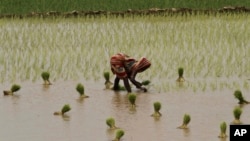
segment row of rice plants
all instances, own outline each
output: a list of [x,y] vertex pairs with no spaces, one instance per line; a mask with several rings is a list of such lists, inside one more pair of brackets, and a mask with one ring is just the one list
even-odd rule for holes
[[110,69],[109,62],[110,56],[118,52],[123,52],[138,59],[143,56],[147,57],[152,63],[152,67],[148,70],[137,77],[140,78],[148,79],[155,83],[154,87],[159,90],[168,91],[176,88],[175,82],[177,75],[177,69],[182,66],[185,70],[186,86],[194,90],[215,90],[219,88],[249,88],[248,76],[250,75],[250,67],[248,63],[247,55],[250,51],[250,43],[249,38],[250,30],[249,23],[250,25],[249,15],[228,15],[206,16],[207,15],[167,17],[153,16],[117,18],[109,17],[94,18],[54,19],[28,19],[24,20],[14,19],[10,20],[4,19],[0,21],[1,26],[0,29],[1,48],[0,57],[1,82],[9,82],[29,80],[35,81],[39,79],[39,74],[43,71],[50,71],[52,81],[59,79],[67,80],[74,79],[100,80],[103,71]]

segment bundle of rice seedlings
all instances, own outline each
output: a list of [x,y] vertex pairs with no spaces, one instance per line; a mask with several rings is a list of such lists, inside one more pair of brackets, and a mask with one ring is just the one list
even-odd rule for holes
[[[123,85],[122,87],[119,83],[118,88],[117,90],[122,91],[126,91],[126,89]],[[112,89],[114,90],[114,86]]]
[[184,70],[181,66],[179,69],[178,67],[178,74],[179,76],[177,80],[175,81],[180,82],[184,82],[185,80],[183,76],[184,72]]
[[120,129],[116,131],[116,135],[114,140],[112,141],[120,141],[120,140],[124,135],[125,134],[123,130],[121,129]]
[[41,76],[44,82],[44,85],[51,85],[52,84],[49,79],[50,77],[50,73],[48,72],[42,72]]
[[131,94],[128,95],[128,98],[130,103],[132,107],[132,108],[136,107],[135,103],[136,99],[136,94],[131,93]]
[[83,84],[79,83],[78,83],[76,87],[76,89],[79,94],[81,98],[87,98],[90,96],[85,95],[84,86]]
[[177,128],[184,129],[188,129],[188,126],[187,126],[191,120],[191,119],[190,115],[186,114],[185,114],[183,118],[183,124],[179,127]]
[[16,84],[14,84],[12,85],[10,90],[5,90],[3,91],[4,95],[13,95],[15,91],[16,92],[19,91],[21,88],[21,86]]
[[63,115],[67,112],[71,110],[71,108],[69,104],[65,104],[62,108],[61,111],[55,112],[54,111],[54,115]]
[[240,117],[242,113],[242,109],[240,107],[236,107],[233,112],[235,120],[234,118],[234,121],[231,123],[236,124],[241,124]]
[[163,115],[160,113],[161,105],[161,103],[159,102],[154,102],[153,106],[154,104],[154,112],[151,116],[155,117],[159,117]]
[[234,93],[235,98],[236,98],[240,101],[237,103],[242,104],[249,104],[249,102],[245,100],[245,98],[243,96],[241,91],[240,90],[236,90]]
[[115,126],[115,122],[114,118],[111,117],[106,119],[106,123],[109,127],[111,129],[116,129],[118,127]]
[[105,79],[105,85],[106,89],[110,89],[113,84],[110,80],[110,73],[108,72],[104,72],[103,75]]
[[145,80],[140,83],[145,86],[146,86],[150,84],[152,82],[149,80]]
[[220,135],[217,137],[222,138],[226,138],[227,137],[226,132],[227,126],[226,122],[222,122],[220,125]]

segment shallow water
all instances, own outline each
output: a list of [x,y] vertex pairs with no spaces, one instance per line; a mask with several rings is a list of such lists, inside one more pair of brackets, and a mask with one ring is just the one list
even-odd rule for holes
[[[126,92],[114,92],[110,90],[104,90],[104,86],[102,82],[83,82],[85,88],[85,92],[90,98],[80,100],[75,88],[79,81],[58,81],[46,88],[40,83],[23,82],[21,90],[13,96],[8,96],[0,95],[0,111],[1,115],[0,120],[0,134],[1,140],[10,141],[24,140],[43,141],[52,141],[56,140],[65,141],[73,141],[77,140],[92,141],[111,141],[115,136],[115,131],[109,130],[105,122],[108,117],[113,117],[116,121],[116,125],[124,130],[125,134],[121,141],[163,141],[167,140],[172,141],[221,141],[218,137],[220,131],[219,126],[221,122],[225,121],[228,126],[227,133],[229,136],[229,125],[233,118],[233,108],[238,105],[231,90],[195,92],[188,92],[181,90],[165,93],[160,93],[153,89],[149,89],[148,93],[142,93],[134,89],[132,90],[137,93],[136,110],[131,110],[130,105],[128,101]],[[161,108],[162,117],[156,119],[150,116],[153,112],[153,104],[156,100],[162,103],[162,110]],[[243,113],[241,117],[241,121],[246,124],[250,124],[250,105],[243,106]],[[182,124],[182,118],[185,113],[190,114],[191,120],[189,125],[189,130],[176,129]],[[64,104],[70,104],[72,109],[68,112],[66,117],[54,116],[53,113],[60,110]],[[10,87],[10,84],[1,84],[0,89],[2,91]],[[243,94],[248,101],[250,98],[249,91],[243,91]],[[230,140],[228,138],[223,141]]]

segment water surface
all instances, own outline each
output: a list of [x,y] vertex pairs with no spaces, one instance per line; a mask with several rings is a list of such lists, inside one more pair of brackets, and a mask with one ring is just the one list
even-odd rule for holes
[[[220,123],[224,121],[229,125],[233,118],[233,110],[235,106],[238,106],[237,101],[233,96],[233,92],[231,90],[195,92],[188,92],[182,90],[165,93],[160,93],[153,89],[149,89],[149,93],[142,93],[134,89],[133,90],[137,95],[137,106],[135,110],[131,110],[130,105],[128,101],[126,92],[114,92],[110,90],[104,90],[103,82],[94,82],[88,81],[82,83],[85,85],[85,94],[91,97],[81,101],[75,88],[79,81],[58,81],[46,88],[39,82],[34,83],[28,82],[24,82],[20,91],[13,96],[8,96],[0,95],[0,113],[2,113],[0,119],[0,135],[2,140],[9,141],[25,140],[42,141],[52,141],[56,140],[65,141],[81,140],[90,141],[111,141],[115,136],[115,131],[109,130],[105,122],[108,117],[114,117],[116,121],[116,125],[125,131],[125,135],[122,140],[125,141],[163,141],[167,140],[172,141],[221,141],[218,137],[220,132],[219,127]],[[153,104],[156,100],[162,103],[162,110],[161,108],[162,118],[156,119],[150,116],[153,112]],[[66,115],[66,117],[54,116],[53,113],[60,110],[64,104],[70,104],[72,109]],[[185,113],[190,114],[191,120],[188,130],[177,129],[182,123],[182,118]],[[242,107],[244,112],[241,117],[243,123],[249,123],[250,112],[250,105],[246,105]],[[8,84],[1,84],[0,89],[5,90],[11,86]],[[250,100],[249,91],[242,91],[246,98]]]

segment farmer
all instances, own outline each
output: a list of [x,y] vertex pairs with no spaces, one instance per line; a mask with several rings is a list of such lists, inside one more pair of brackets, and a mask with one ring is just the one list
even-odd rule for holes
[[129,79],[136,87],[137,88],[142,90],[146,93],[147,89],[143,87],[141,83],[135,80],[136,74],[142,72],[147,69],[151,66],[151,64],[147,59],[143,57],[138,61],[133,58],[132,58],[127,55],[122,53],[118,53],[118,54],[113,55],[110,60],[111,68],[112,72],[116,75],[116,77],[114,81],[114,90],[119,90],[119,83],[120,79],[122,79],[124,83],[124,85],[126,89],[129,93],[131,92],[131,88],[129,84]]

